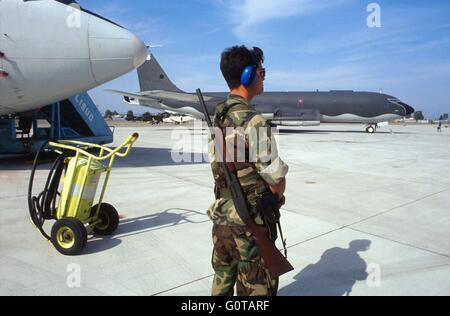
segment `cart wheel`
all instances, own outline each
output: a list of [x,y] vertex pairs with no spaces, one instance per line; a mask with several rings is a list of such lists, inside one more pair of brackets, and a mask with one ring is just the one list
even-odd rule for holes
[[[111,205],[106,203],[102,203],[100,207],[99,215],[98,216],[101,222],[93,228],[94,233],[101,236],[108,236],[112,234],[117,228],[119,224],[119,215],[115,208]],[[94,206],[93,208],[94,212],[98,206]]]
[[59,220],[53,225],[51,233],[51,240],[56,249],[63,255],[74,256],[80,254],[86,245],[87,241],[87,231],[84,225],[78,220],[74,218],[64,218]]

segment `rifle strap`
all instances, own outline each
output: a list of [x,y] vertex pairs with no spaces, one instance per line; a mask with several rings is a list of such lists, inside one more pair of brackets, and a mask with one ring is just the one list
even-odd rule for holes
[[[225,133],[226,126],[223,125],[224,120],[232,108],[241,104],[240,102],[236,102],[228,105],[224,107],[222,111],[216,115],[215,120],[215,124],[221,128],[223,140],[223,150],[222,150],[224,162],[226,162],[226,165],[229,171],[237,175],[237,167],[234,161],[228,163],[226,159],[227,155]],[[287,250],[287,246],[286,239],[284,239],[281,223],[278,220],[275,230],[278,228],[283,245],[285,257],[287,258],[288,251]],[[270,233],[270,225],[267,225],[267,227]],[[255,115],[254,113],[248,121]]]
[[241,102],[234,102],[230,104],[224,106],[223,110],[221,112],[216,114],[214,121],[216,126],[223,127],[223,122],[228,113],[232,108],[241,104]]

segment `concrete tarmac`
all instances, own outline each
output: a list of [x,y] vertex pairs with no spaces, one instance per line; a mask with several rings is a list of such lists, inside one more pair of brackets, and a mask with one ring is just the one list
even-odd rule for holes
[[[280,278],[280,295],[359,295],[450,295],[450,128],[438,134],[432,125],[390,125],[369,136],[361,125],[328,124],[304,129],[280,129],[280,156],[289,164],[287,202],[282,211],[282,221],[289,248],[289,259],[296,269]],[[141,136],[129,157],[116,160],[104,201],[115,206],[124,217],[114,235],[106,238],[90,237],[84,253],[76,257],[63,257],[33,228],[28,217],[27,192],[31,163],[28,158],[0,157],[0,295],[209,295],[213,272],[211,266],[211,224],[205,212],[214,199],[212,177],[209,165],[200,159],[205,152],[206,131],[192,131],[192,125],[183,126],[174,133],[172,126],[149,127],[141,125],[117,127],[114,146],[120,144],[130,133],[139,132]],[[195,161],[174,162],[173,154],[183,134],[188,139],[193,132],[192,140],[183,151]],[[48,174],[49,163],[42,163],[37,174],[36,188],[42,186]]]

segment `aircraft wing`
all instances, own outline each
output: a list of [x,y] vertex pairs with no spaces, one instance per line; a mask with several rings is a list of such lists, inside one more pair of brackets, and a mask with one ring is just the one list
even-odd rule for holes
[[[162,90],[154,90],[150,91],[142,92],[142,96],[143,95],[147,97],[156,99],[160,100],[173,101],[183,102],[191,104],[194,103],[199,103],[198,96],[195,94],[179,92],[174,92]],[[220,98],[205,95],[204,98],[206,102],[211,102],[215,101],[219,102],[223,100]]]
[[[126,103],[134,105],[139,105],[148,106],[154,108],[161,109],[161,103],[182,102],[188,104],[199,104],[198,98],[196,94],[185,93],[165,91],[163,90],[158,90],[142,92],[140,94],[125,92],[117,90],[112,90],[108,89],[107,91],[112,93],[121,95],[124,99]],[[223,100],[220,98],[205,95],[204,98],[206,102],[219,102]]]
[[120,95],[121,95],[126,103],[132,105],[140,105],[150,107],[157,109],[161,109],[161,100],[156,98],[150,97],[145,95],[126,92],[115,90],[107,89],[105,91]]

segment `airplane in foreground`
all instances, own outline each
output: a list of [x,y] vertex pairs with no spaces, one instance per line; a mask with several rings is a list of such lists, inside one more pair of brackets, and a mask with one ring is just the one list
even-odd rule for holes
[[[252,102],[257,111],[261,112],[270,124],[274,126],[316,126],[322,123],[366,123],[366,132],[375,133],[379,123],[386,122],[408,116],[416,111],[412,107],[392,96],[380,93],[345,91],[331,91],[329,92],[266,92],[262,95],[254,98]],[[173,84],[154,56],[150,55],[148,59],[138,70],[141,93],[130,93],[114,90],[107,91],[121,95],[126,103],[151,107],[157,109],[193,116],[201,119],[203,115],[195,93],[186,93]],[[228,93],[222,92],[205,92],[204,97],[211,114],[214,113],[214,109],[217,104],[226,98]]]
[[26,112],[76,95],[89,90],[118,77],[142,65],[148,55],[148,50],[141,40],[124,28],[99,15],[77,6],[76,1],[64,0],[9,0],[0,2],[0,116],[10,114]]
[[[148,49],[142,41],[123,27],[99,15],[79,6],[75,0],[0,0],[0,154],[25,153],[36,152],[47,139],[74,139],[99,143],[110,143],[113,139],[113,133],[104,121],[94,102],[85,91],[89,90],[114,79],[142,65],[148,56]],[[47,120],[49,127],[42,123]]]

